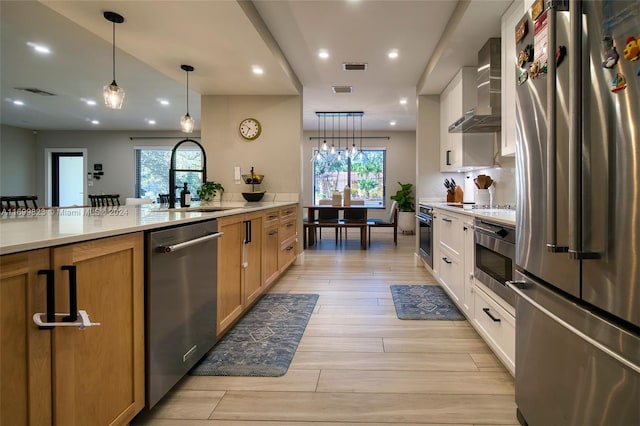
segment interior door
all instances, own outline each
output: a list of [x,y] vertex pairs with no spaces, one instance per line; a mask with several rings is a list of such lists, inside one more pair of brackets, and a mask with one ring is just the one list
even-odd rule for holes
[[53,152],[51,157],[52,161],[51,177],[52,187],[52,206],[71,206],[75,205],[80,206],[84,205],[84,158],[82,152]]

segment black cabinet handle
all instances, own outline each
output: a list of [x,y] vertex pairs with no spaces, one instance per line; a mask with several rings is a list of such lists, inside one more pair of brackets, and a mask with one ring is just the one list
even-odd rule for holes
[[447,150],[446,153],[446,165],[452,165],[450,157],[452,151],[451,150]]
[[292,227],[295,225],[293,223],[289,223],[285,226],[288,228]]
[[278,234],[278,230],[273,230],[269,232],[268,235],[271,236]]
[[[46,275],[46,320],[49,324],[55,322],[55,286],[54,271],[49,269],[50,270],[38,270],[38,275]],[[52,329],[54,328],[50,326],[39,326],[39,329],[45,330]]]
[[452,223],[452,220],[445,217],[446,218],[442,218],[442,221],[449,223]]
[[443,257],[442,259],[445,263],[449,264],[453,263],[446,258],[447,257]]
[[245,235],[244,244],[248,244],[252,242],[251,235],[252,231],[251,226],[251,221],[249,220],[245,221],[244,220],[245,230]]
[[77,321],[78,316],[77,301],[77,284],[76,265],[65,265],[60,268],[63,270],[67,270],[69,274],[69,315],[64,317],[63,318],[63,322],[73,322]]
[[495,317],[490,313],[490,309],[488,308],[482,308],[482,309],[485,313],[486,314],[495,322],[501,322],[501,319]]

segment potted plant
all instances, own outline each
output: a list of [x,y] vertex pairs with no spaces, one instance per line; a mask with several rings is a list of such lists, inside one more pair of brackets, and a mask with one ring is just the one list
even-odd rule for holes
[[415,233],[415,209],[414,200],[412,192],[413,187],[413,183],[404,183],[398,182],[401,188],[392,196],[390,198],[398,203],[398,208],[399,212],[398,217],[398,228],[404,233]]
[[221,194],[224,193],[224,188],[221,183],[216,182],[212,181],[205,181],[201,186],[196,192],[200,199],[202,203],[207,203],[212,202],[216,195],[219,190]]

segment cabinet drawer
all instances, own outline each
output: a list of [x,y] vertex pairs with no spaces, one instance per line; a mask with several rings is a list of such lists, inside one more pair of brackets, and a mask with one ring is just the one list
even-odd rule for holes
[[448,214],[441,212],[437,214],[437,226],[440,227],[440,243],[446,246],[450,251],[451,249],[453,255],[457,257],[464,252],[464,242],[465,238],[462,219],[456,215]]
[[479,287],[475,285],[474,320],[474,324],[477,330],[503,363],[513,376],[515,374],[515,318],[504,309]]
[[450,251],[443,247],[441,247],[439,254],[439,258],[436,259],[438,263],[440,281],[456,304],[460,306],[462,302],[464,287],[464,268],[459,259],[452,255]]
[[280,215],[278,210],[276,209],[272,209],[274,210],[268,210],[265,214],[264,216],[265,226],[269,226],[274,224],[278,224],[280,219]]
[[278,266],[281,271],[293,262],[296,258],[296,253],[297,237],[293,236],[282,243],[280,247],[280,252],[278,258]]
[[280,241],[283,242],[291,237],[296,235],[296,223],[293,219],[289,221],[284,223],[279,224],[279,230],[278,230]]
[[294,222],[297,215],[297,206],[293,205],[285,207],[284,207],[280,209],[279,213],[281,224],[290,220],[294,220]]

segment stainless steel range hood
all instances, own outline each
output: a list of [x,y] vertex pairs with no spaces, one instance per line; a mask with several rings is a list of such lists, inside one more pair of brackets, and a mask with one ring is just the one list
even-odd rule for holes
[[477,107],[469,111],[449,126],[449,133],[492,133],[501,131],[501,38],[490,38],[478,53],[477,94]]

